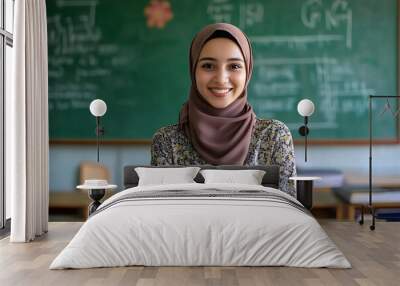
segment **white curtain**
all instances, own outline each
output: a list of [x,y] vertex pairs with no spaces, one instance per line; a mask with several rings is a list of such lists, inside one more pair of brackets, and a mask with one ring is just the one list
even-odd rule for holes
[[15,2],[14,35],[14,55],[13,92],[10,97],[6,98],[6,185],[11,191],[11,231],[10,242],[28,242],[48,231],[48,198],[49,192],[48,181],[48,152],[49,148],[48,139],[48,73],[47,50],[47,28],[45,0],[19,0]]

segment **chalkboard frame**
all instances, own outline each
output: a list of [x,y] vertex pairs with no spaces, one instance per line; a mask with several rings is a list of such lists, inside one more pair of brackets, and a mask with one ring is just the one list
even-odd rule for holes
[[[330,140],[318,139],[312,140],[309,135],[307,145],[325,146],[334,145],[340,146],[363,145],[368,145],[370,140],[353,140],[349,139],[335,140]],[[108,146],[113,145],[119,145],[117,146],[126,145],[131,145],[135,146],[144,145],[151,145],[152,141],[151,139],[133,139],[121,140],[112,139],[108,140],[104,140],[99,144]],[[50,145],[97,145],[96,140],[88,140],[66,139],[53,139],[49,141]],[[374,145],[393,145],[400,144],[399,138],[394,139],[374,139],[373,142]],[[293,141],[295,145],[304,145],[304,139],[294,139]]]
[[[312,136],[312,126],[310,134],[308,138],[308,145],[341,145],[345,146],[358,145],[368,145],[370,142],[368,138],[362,139],[313,139]],[[151,139],[139,139],[101,139],[101,144],[106,145],[151,145]],[[95,145],[97,142],[95,137],[89,140],[83,139],[49,139],[49,145]],[[400,115],[394,118],[396,125],[396,134],[394,139],[373,139],[372,141],[374,145],[385,145],[389,144],[391,145],[400,144]],[[400,51],[400,0],[397,0],[397,9],[396,13],[397,23],[396,27],[397,31],[396,51],[398,55]],[[396,95],[399,96],[400,66],[400,56],[398,56],[396,68],[397,75],[396,90]],[[294,140],[294,144],[299,145],[304,145],[304,140],[300,138]],[[400,108],[400,100],[398,97],[397,102],[397,107]],[[303,123],[299,121],[299,128]],[[365,125],[369,124],[366,120]],[[312,116],[310,120],[312,123]],[[375,95],[379,94],[370,94]]]

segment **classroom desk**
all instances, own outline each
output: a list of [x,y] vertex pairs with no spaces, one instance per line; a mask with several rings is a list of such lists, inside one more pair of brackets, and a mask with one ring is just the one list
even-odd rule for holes
[[314,188],[313,195],[313,206],[311,211],[315,217],[320,218],[335,218],[338,220],[342,220],[347,219],[345,203],[336,196],[332,188],[327,187],[325,188]]
[[[383,176],[377,176],[373,175],[372,180],[373,185],[377,187],[388,188],[399,188],[400,186],[400,173],[399,175]],[[346,184],[351,185],[365,185],[367,186],[369,182],[369,178],[368,175],[363,174],[351,173],[346,173],[345,176],[345,180]]]
[[[356,215],[360,210],[362,205],[368,205],[369,201],[368,199],[369,195],[369,186],[368,184],[369,180],[368,176],[353,174],[345,174],[345,180],[346,184],[343,188],[334,190],[341,199],[343,206],[341,207],[342,217],[351,220],[356,219]],[[375,209],[390,208],[400,208],[400,201],[397,194],[400,192],[400,176],[374,176],[372,180],[373,185],[372,196],[372,204]],[[364,198],[361,202],[349,197],[350,194],[344,192],[352,192],[362,194]],[[378,198],[378,193],[381,193],[384,192],[390,196],[389,199]],[[389,194],[393,193],[393,197]],[[375,200],[373,199],[375,194]]]

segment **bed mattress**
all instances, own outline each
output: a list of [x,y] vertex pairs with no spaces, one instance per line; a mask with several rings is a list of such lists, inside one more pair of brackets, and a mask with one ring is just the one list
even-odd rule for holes
[[276,189],[261,186],[233,184],[193,184],[162,185],[137,187],[125,190],[106,200],[81,228],[72,240],[50,265],[50,269],[108,267],[136,265],[153,266],[280,266],[350,268],[350,264],[314,218],[296,199]]

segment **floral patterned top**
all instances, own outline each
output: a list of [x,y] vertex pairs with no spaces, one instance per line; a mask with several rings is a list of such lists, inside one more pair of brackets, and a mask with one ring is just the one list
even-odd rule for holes
[[[244,165],[250,166],[257,165],[276,165],[280,166],[280,179],[279,186],[281,190],[295,197],[296,193],[294,182],[288,178],[296,175],[295,160],[292,136],[287,126],[283,123],[277,120],[266,120],[257,118],[253,131],[248,153]],[[188,139],[183,131],[179,128],[178,124],[162,127],[154,135],[151,150],[151,164],[156,166],[165,165],[204,165],[208,163],[201,158]]]

